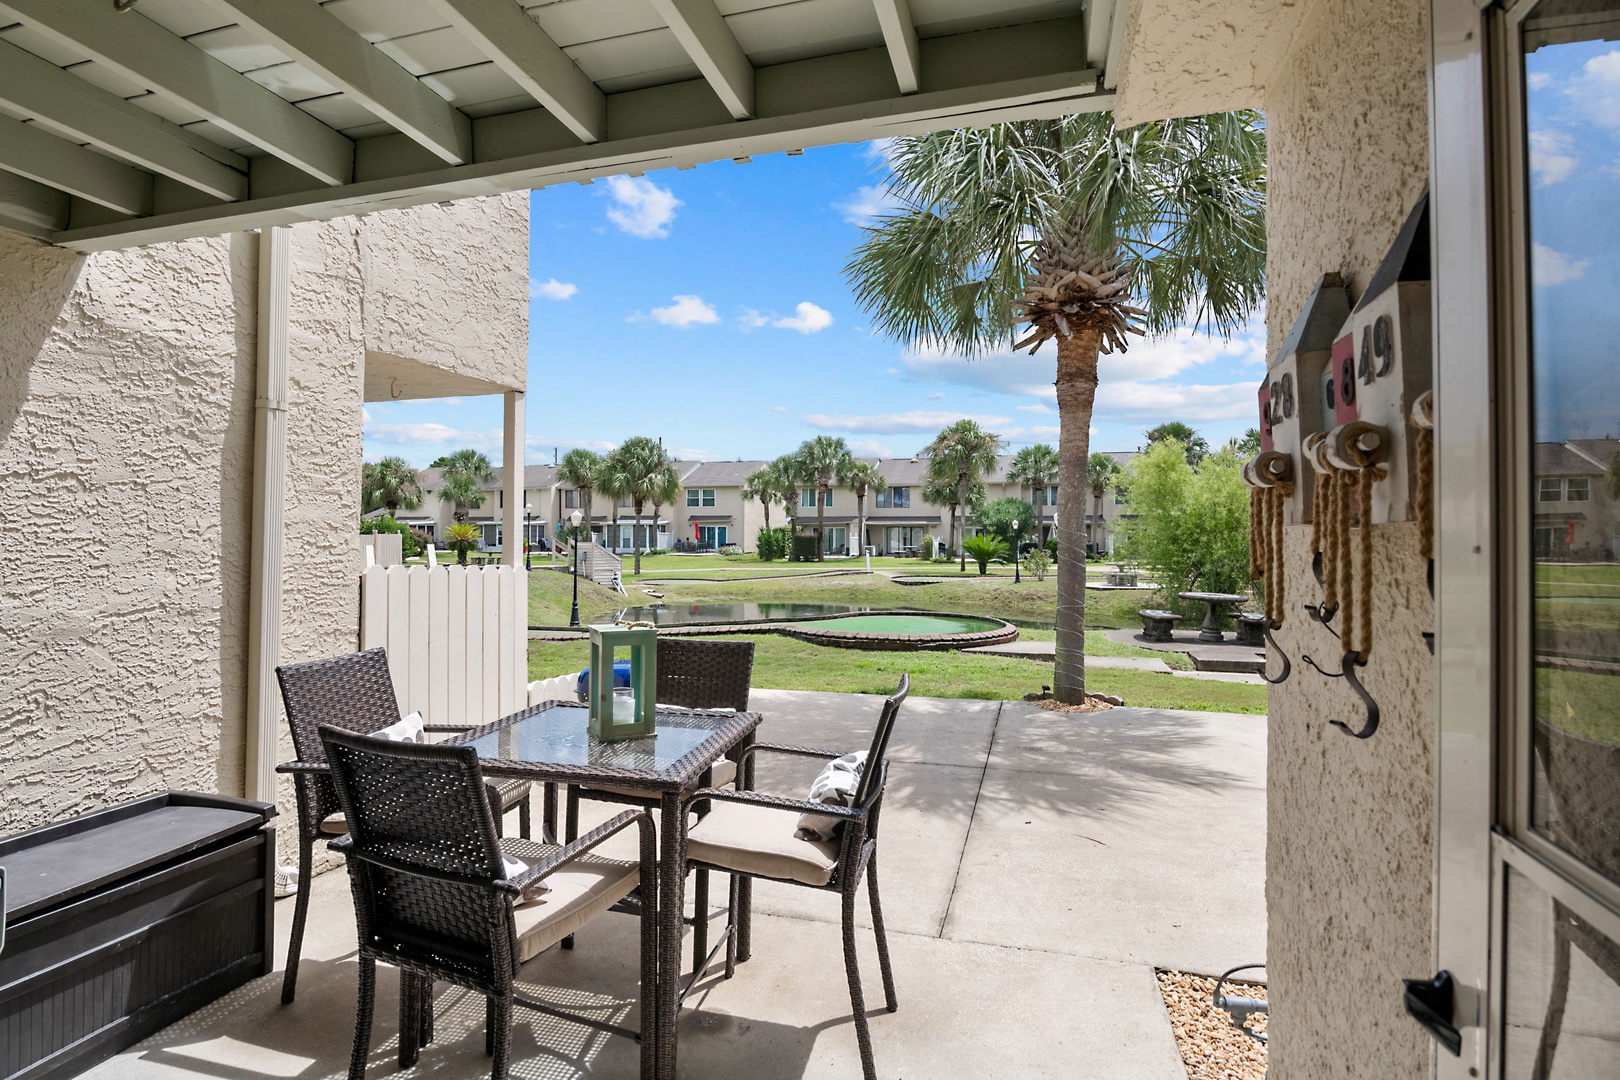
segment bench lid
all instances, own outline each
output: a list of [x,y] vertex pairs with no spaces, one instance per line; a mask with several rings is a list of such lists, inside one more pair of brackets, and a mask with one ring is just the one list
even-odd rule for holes
[[143,871],[231,837],[257,831],[276,811],[271,805],[222,796],[180,792],[169,792],[57,822],[0,840],[0,862],[7,870],[6,924],[14,924],[21,919],[58,906],[107,885],[131,879]]

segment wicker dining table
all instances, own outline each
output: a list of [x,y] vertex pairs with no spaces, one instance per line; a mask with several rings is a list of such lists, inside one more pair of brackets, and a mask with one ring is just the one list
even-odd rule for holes
[[658,975],[651,1001],[647,987],[642,987],[642,1007],[655,1009],[656,1076],[672,1080],[676,1075],[676,1027],[679,1005],[687,828],[685,798],[700,786],[715,760],[753,742],[760,719],[759,713],[658,708],[654,735],[604,743],[588,733],[588,707],[577,702],[547,701],[454,737],[451,742],[476,748],[485,776],[587,786],[638,789],[660,797],[657,864],[642,866],[643,880],[656,875]]

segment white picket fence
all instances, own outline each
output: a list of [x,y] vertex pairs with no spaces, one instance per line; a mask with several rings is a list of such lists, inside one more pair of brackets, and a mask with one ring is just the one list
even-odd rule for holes
[[527,576],[521,567],[401,566],[370,566],[361,573],[360,649],[386,648],[401,712],[420,711],[428,724],[483,724],[527,706]]

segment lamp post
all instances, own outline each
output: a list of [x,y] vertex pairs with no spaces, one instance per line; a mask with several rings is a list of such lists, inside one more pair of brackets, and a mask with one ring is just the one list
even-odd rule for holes
[[525,572],[532,570],[532,558],[530,548],[530,535],[532,511],[530,504],[526,501],[524,505],[524,521],[525,527],[523,537]]
[[579,529],[583,516],[580,510],[576,509],[570,516],[573,532],[572,536],[574,561],[573,574],[573,595],[570,622],[569,626],[579,626],[578,585]]
[[1015,571],[1015,584],[1021,583],[1020,568],[1020,521],[1014,520],[1011,524],[1011,530],[1013,537],[1013,548]]

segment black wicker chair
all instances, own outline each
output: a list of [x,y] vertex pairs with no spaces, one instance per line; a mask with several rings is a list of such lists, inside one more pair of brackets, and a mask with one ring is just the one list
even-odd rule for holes
[[[749,906],[741,902],[740,887],[754,876],[839,893],[842,898],[842,929],[846,971],[865,1080],[876,1078],[855,941],[855,910],[861,879],[866,878],[888,1012],[898,1008],[881,909],[877,876],[877,830],[888,765],[885,756],[896,716],[909,691],[909,676],[902,675],[897,691],[884,702],[851,807],[843,807],[752,792],[755,753],[768,752],[827,760],[841,756],[841,752],[767,743],[750,744],[740,752],[741,790],[702,789],[691,798],[694,805],[710,800],[718,805],[691,829],[688,841],[688,867],[729,873],[732,885],[724,945],[726,951],[725,974],[730,979],[738,962],[748,960],[750,951]],[[844,819],[841,838],[825,842],[797,839],[798,816],[804,812]],[[694,985],[710,959],[699,951],[686,992]],[[707,915],[699,909],[699,923]]]
[[[317,727],[327,725],[369,735],[402,719],[384,649],[378,648],[355,654],[278,667],[276,672],[298,762],[317,766],[326,762]],[[318,839],[341,835],[347,830],[332,783],[322,770],[285,765],[277,770],[294,776],[298,816],[299,874],[292,930],[281,1001],[289,1005],[294,999],[313,868],[313,846]],[[499,808],[495,821],[499,832],[502,814],[515,807],[519,812],[520,835],[527,840],[531,834],[529,781],[490,783],[489,796]],[[464,731],[466,726],[428,726],[430,732]]]
[[[400,968],[399,1067],[415,1065],[422,1046],[433,1041],[432,987],[437,980],[478,992],[486,997],[486,1053],[493,1055],[493,1079],[504,1080],[509,1067],[512,1008],[517,1005],[641,1041],[641,1076],[652,1076],[656,1052],[656,1009],[643,1008],[639,1032],[519,997],[513,985],[520,965],[639,891],[640,866],[654,858],[655,839],[651,815],[641,810],[624,812],[566,848],[498,837],[475,749],[464,746],[388,742],[322,725],[319,729],[336,794],[351,828],[328,845],[346,857],[358,926],[359,993],[349,1077],[363,1080],[370,1047],[378,960]],[[591,849],[632,824],[639,826],[642,862],[624,862],[590,854]],[[643,987],[656,985],[656,920],[641,920],[641,978]],[[528,868],[508,877],[503,855],[521,860]],[[523,892],[543,881],[550,891],[527,901]],[[638,896],[633,912],[655,910]]]
[[[754,642],[660,637],[657,646],[656,699],[658,704],[693,709],[731,708],[741,713],[748,710]],[[570,785],[566,795],[565,839],[572,840],[578,833],[580,800],[589,800],[656,809],[660,805],[658,796],[633,789],[607,788],[582,788]],[[706,921],[700,917],[707,910],[709,890],[708,872],[700,869],[694,880],[694,909],[700,916],[694,924],[696,956],[707,952]],[[733,783],[737,774],[736,762],[721,758],[706,777],[703,786],[726,787]]]

